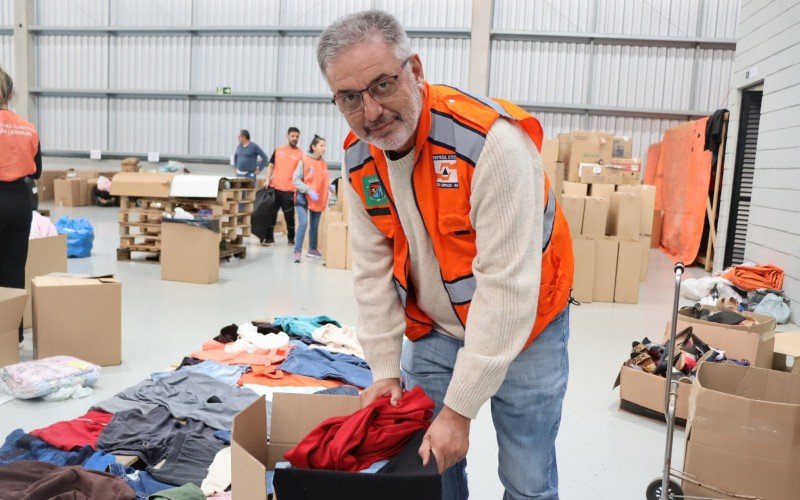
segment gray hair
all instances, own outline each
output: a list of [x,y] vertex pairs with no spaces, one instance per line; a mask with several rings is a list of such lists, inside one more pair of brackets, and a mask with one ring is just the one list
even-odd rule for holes
[[382,40],[391,48],[398,59],[406,59],[413,54],[407,34],[398,20],[392,15],[386,12],[378,10],[369,10],[341,17],[325,29],[321,35],[317,49],[317,58],[320,69],[324,75],[329,63],[350,47],[366,41],[378,39]]

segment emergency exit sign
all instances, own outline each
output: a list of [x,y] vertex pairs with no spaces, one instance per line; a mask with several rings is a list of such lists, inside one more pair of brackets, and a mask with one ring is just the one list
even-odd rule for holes
[[231,95],[232,91],[231,87],[217,87],[217,94],[220,95]]

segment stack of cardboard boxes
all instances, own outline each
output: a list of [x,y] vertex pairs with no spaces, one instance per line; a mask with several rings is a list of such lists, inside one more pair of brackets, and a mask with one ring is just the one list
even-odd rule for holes
[[348,230],[349,208],[346,197],[342,195],[330,209],[323,214],[323,218],[320,223],[320,244],[327,267],[337,269],[352,269],[352,254]]
[[641,166],[639,160],[631,158],[632,142],[627,138],[596,132],[575,131],[570,134],[560,134],[558,140],[545,140],[541,151],[546,171],[556,193],[562,192],[561,206],[570,227],[575,255],[574,297],[581,302],[608,302],[637,303],[639,283],[646,280],[655,200],[655,186],[641,185]]
[[97,180],[101,175],[110,179],[118,172],[82,171],[71,170],[52,170],[44,171],[38,183],[40,201],[52,199],[56,206],[71,207],[78,207],[96,204],[92,188],[97,185]]

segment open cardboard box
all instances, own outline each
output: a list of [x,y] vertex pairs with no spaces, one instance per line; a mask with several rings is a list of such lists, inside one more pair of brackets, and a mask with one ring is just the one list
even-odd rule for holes
[[114,175],[110,194],[114,196],[127,196],[161,198],[170,198],[170,189],[173,178],[179,174],[169,173],[141,173],[143,172],[131,173],[124,172]]
[[688,481],[683,482],[684,493],[688,496],[725,499],[738,498],[742,495],[770,500],[794,500],[800,496],[800,390],[800,375],[750,367],[704,363],[700,368],[690,397],[690,412],[683,472],[693,476],[696,481],[722,490],[731,494],[724,494]]
[[0,287],[0,367],[8,365],[19,363],[19,347],[18,330],[26,305],[28,294],[26,290],[20,289],[4,288]]
[[800,332],[783,332],[774,334],[774,344],[773,369],[800,375]]
[[[747,312],[740,313],[745,316],[754,320],[755,324],[750,326],[732,325],[722,325],[718,323],[692,318],[690,310],[679,310],[678,315],[679,327],[681,323],[690,324],[695,327],[695,333],[701,333],[705,327],[712,327],[716,328],[722,326],[730,330],[735,330],[752,332],[765,334],[774,332],[776,327],[776,319],[770,316]],[[723,310],[713,306],[702,306],[704,309],[709,310],[710,314]]]

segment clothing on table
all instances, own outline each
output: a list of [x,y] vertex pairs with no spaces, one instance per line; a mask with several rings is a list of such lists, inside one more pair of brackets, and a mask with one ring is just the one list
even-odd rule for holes
[[231,486],[232,463],[231,462],[231,449],[229,446],[220,450],[215,456],[212,462],[208,468],[208,471],[200,486],[201,489],[206,496],[212,495],[218,492],[222,492]]
[[87,459],[93,455],[94,451],[89,445],[74,451],[64,451],[50,445],[38,438],[25,433],[20,429],[16,429],[9,434],[0,450],[0,465],[26,460],[32,460],[51,463],[58,466],[73,465],[82,465]]
[[222,442],[227,445],[230,445],[231,441],[231,431],[220,430],[215,432],[214,432],[213,436]]
[[294,191],[285,191],[275,188],[275,203],[269,207],[266,215],[267,219],[267,224],[265,241],[270,242],[274,242],[274,229],[277,222],[277,216],[279,209],[283,212],[287,229],[287,236],[290,241],[294,241],[295,237]]
[[111,454],[101,450],[98,450],[93,454],[83,463],[83,467],[88,470],[92,470],[102,472],[106,472],[109,466],[116,463],[116,458]]
[[178,369],[179,369],[186,366],[191,366],[199,364],[204,361],[202,360],[190,357],[184,357],[183,359],[177,368]]
[[[25,289],[25,269],[27,258],[32,215],[32,205],[30,188],[21,180],[14,182],[0,182],[0,287]],[[20,322],[19,333],[19,340],[22,341],[22,326]]]
[[247,352],[250,353],[265,350],[279,349],[286,346],[289,342],[287,334],[283,332],[266,334],[259,333],[257,327],[250,323],[239,325],[238,331],[239,339],[234,342],[225,344],[224,350],[229,353]]
[[355,330],[348,326],[339,327],[329,324],[315,330],[312,334],[312,338],[323,345],[315,346],[311,345],[311,348],[318,348],[343,354],[349,354],[364,358],[363,350],[356,336]]
[[290,373],[280,370],[275,366],[253,366],[251,371],[246,373],[241,376],[238,383],[243,386],[259,385],[277,387],[301,387],[305,386],[320,387],[336,387],[342,385],[342,382],[335,380],[324,380],[308,376]]
[[79,466],[71,466],[65,467],[39,461],[19,461],[0,468],[0,494],[4,500],[60,499],[101,500],[136,500],[133,492],[125,483],[115,476],[101,472],[87,470]]
[[327,324],[332,324],[341,328],[341,324],[335,320],[327,316],[306,317],[288,316],[275,317],[273,323],[288,334],[300,335],[312,338],[313,331]]
[[145,414],[136,409],[116,413],[97,441],[97,446],[105,451],[119,454],[136,456],[140,458],[148,465],[157,465],[164,457],[173,439],[177,432],[189,432],[213,436],[213,430],[201,422],[188,418],[185,423],[181,423],[172,416],[166,407],[159,406]]
[[149,499],[154,500],[205,500],[206,496],[202,492],[195,484],[186,484],[181,486],[162,491],[150,496]]
[[137,408],[145,412],[152,411],[155,406],[165,406],[176,419],[195,419],[215,429],[231,429],[233,417],[252,403],[258,397],[252,391],[229,385],[202,374],[178,372],[157,381],[145,381],[119,393],[114,397],[100,403],[95,407],[112,413],[123,409]]
[[254,322],[253,325],[256,326],[258,333],[264,334],[275,333],[279,333],[283,331],[281,328],[276,326],[271,323]]
[[258,350],[252,353],[244,352],[240,352],[234,353],[225,351],[225,347],[229,344],[223,344],[213,340],[209,340],[204,342],[200,351],[193,352],[191,356],[198,359],[215,361],[225,364],[237,364],[254,366],[257,365],[270,365],[279,363],[284,360],[288,349],[284,348],[269,350]]
[[[499,478],[505,489],[505,500],[536,498],[552,500],[558,498],[558,478],[555,442],[561,418],[563,400],[567,385],[569,366],[567,346],[569,335],[569,308],[567,308],[540,334],[531,346],[520,354],[510,365],[500,389],[491,399],[491,410],[499,447]],[[421,387],[436,402],[436,414],[443,408],[443,401],[452,377],[456,360],[463,348],[463,342],[435,331],[415,342],[408,342],[403,349],[402,364],[406,388]],[[469,497],[466,476],[466,459],[445,471],[442,476],[443,500],[460,500]]]
[[105,427],[111,420],[112,414],[102,411],[90,410],[85,414],[72,420],[59,422],[43,428],[32,431],[30,434],[57,448],[67,451],[85,446],[95,447],[97,439]]
[[355,387],[347,385],[343,385],[338,387],[328,388],[317,392],[317,394],[339,395],[358,396],[361,392]]
[[232,493],[230,492],[221,492],[207,498],[210,500],[232,500]]
[[253,142],[250,142],[246,145],[239,144],[234,155],[234,165],[238,173],[250,173],[254,174],[257,169],[262,169],[266,166],[267,158],[267,154],[261,149],[259,145]]
[[168,484],[162,483],[154,479],[148,472],[126,467],[118,463],[112,463],[108,469],[108,473],[118,477],[124,481],[134,492],[137,499],[147,499],[152,495],[161,491],[173,488],[173,486]]
[[291,341],[298,341],[308,346],[316,345],[320,345],[320,343],[316,341],[312,338],[308,336],[303,335],[291,334],[287,334]]
[[247,371],[248,367],[244,365],[234,365],[222,364],[211,360],[207,360],[198,364],[180,368],[174,371],[158,372],[152,374],[151,379],[155,381],[171,375],[177,372],[192,373],[199,373],[207,375],[215,379],[230,385],[235,385],[243,373]]
[[191,483],[199,487],[207,476],[209,467],[217,454],[226,446],[217,439],[185,432],[178,432],[171,443],[162,466],[157,469],[150,467],[148,470],[156,480],[178,486]]
[[321,212],[310,211],[310,229],[309,226],[309,210],[306,206],[297,205],[296,207],[298,222],[297,236],[295,240],[294,252],[301,252],[305,238],[306,230],[309,229],[309,250],[318,250],[318,228],[321,217]]
[[224,344],[230,342],[235,342],[238,338],[238,327],[235,323],[222,328],[219,335],[213,339],[217,341]]
[[376,461],[388,459],[399,453],[416,432],[427,429],[434,411],[434,402],[418,387],[403,395],[396,407],[391,405],[389,397],[381,397],[368,406],[348,416],[328,418],[316,427],[292,449],[283,456],[297,468],[320,469],[355,472],[368,467]]
[[315,349],[296,347],[289,352],[286,359],[278,368],[289,373],[308,376],[320,379],[330,379],[339,380],[358,387],[364,388],[370,386],[373,380],[369,366],[364,359],[351,355],[335,353],[321,349]]

